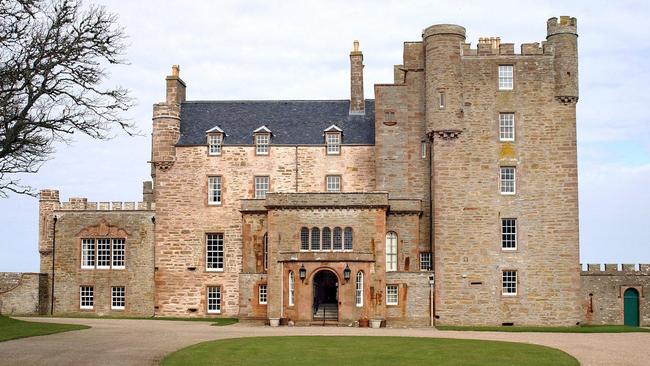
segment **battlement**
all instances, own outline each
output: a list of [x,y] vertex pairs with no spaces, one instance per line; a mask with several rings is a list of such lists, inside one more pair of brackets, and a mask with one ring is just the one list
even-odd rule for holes
[[544,41],[543,42],[523,43],[520,47],[520,53],[516,54],[514,50],[515,48],[513,43],[500,43],[500,39],[498,37],[492,42],[493,37],[488,39],[480,38],[476,48],[472,48],[471,43],[462,43],[462,56],[516,56],[546,55],[550,56],[554,55],[554,51],[553,46]]
[[577,20],[575,17],[565,16],[561,16],[559,20],[555,17],[548,19],[547,24],[547,38],[553,35],[560,34],[573,34],[577,35]]
[[594,275],[650,275],[650,264],[585,264],[581,264],[581,275],[587,275],[591,274]]
[[70,197],[67,202],[59,202],[59,191],[51,189],[40,190],[40,197],[41,205],[48,201],[49,211],[123,211],[146,210],[155,210],[155,203],[151,201],[153,193],[151,181],[143,182],[143,196],[144,200],[141,202],[124,202],[120,201],[106,202],[88,202],[88,199],[84,197]]

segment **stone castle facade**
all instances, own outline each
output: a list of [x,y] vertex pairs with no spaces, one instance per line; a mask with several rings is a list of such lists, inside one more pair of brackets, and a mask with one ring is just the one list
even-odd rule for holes
[[[465,28],[455,25],[434,25],[423,30],[421,41],[404,43],[403,61],[394,67],[394,83],[374,85],[375,100],[363,99],[363,55],[356,41],[351,56],[351,100],[251,101],[187,101],[177,65],[166,79],[166,101],[154,105],[151,166],[152,182],[145,182],[143,203],[106,202],[93,203],[79,197],[61,203],[57,190],[42,190],[39,211],[41,272],[47,275],[48,300],[39,309],[60,314],[90,312],[101,315],[220,316],[274,322],[363,324],[365,319],[380,320],[390,325],[574,325],[582,321],[615,322],[620,318],[594,315],[592,277],[582,277],[579,263],[576,110],[578,95],[577,19],[562,17],[548,19],[546,42],[523,44],[519,53],[498,38],[480,39],[476,49],[466,42]],[[650,269],[643,264],[637,276],[618,284],[619,300],[629,286],[642,294]],[[647,309],[641,309],[643,324],[650,321]],[[608,281],[598,296],[610,290]],[[606,308],[618,309],[615,301]]]

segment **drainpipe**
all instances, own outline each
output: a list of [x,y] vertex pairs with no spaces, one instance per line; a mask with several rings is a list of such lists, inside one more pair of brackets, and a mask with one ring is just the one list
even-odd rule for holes
[[53,217],[53,227],[52,231],[53,235],[52,242],[53,249],[52,250],[52,266],[51,270],[52,274],[51,293],[51,314],[49,315],[53,315],[54,309],[54,299],[55,281],[54,283],[55,277],[55,259],[56,237],[56,225],[58,218],[55,214]]

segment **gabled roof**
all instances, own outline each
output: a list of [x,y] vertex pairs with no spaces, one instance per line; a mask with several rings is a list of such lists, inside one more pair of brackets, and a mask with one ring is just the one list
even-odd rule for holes
[[270,131],[265,125],[263,125],[253,131],[253,133],[271,133],[271,129]]
[[206,131],[217,125],[228,134],[228,139],[224,140],[224,145],[253,145],[253,132],[263,123],[273,134],[272,144],[299,145],[323,145],[323,131],[334,124],[346,133],[342,144],[351,144],[374,145],[375,140],[374,129],[374,100],[366,100],[366,115],[349,115],[349,100],[308,100],[306,101],[197,101],[183,102],[181,108],[181,135],[177,145],[204,145]]
[[218,126],[216,126],[206,131],[206,133],[224,133],[224,131]]
[[332,124],[332,125],[325,129],[324,132],[330,132],[334,131],[339,132],[343,132],[341,131],[343,130],[334,124]]

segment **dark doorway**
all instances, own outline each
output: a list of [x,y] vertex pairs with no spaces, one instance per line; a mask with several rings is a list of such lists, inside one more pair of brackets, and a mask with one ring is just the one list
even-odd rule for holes
[[315,275],[313,281],[313,318],[316,320],[338,320],[338,278],[331,270],[322,270]]
[[624,325],[631,326],[639,326],[639,294],[637,290],[633,288],[628,288],[624,293]]

